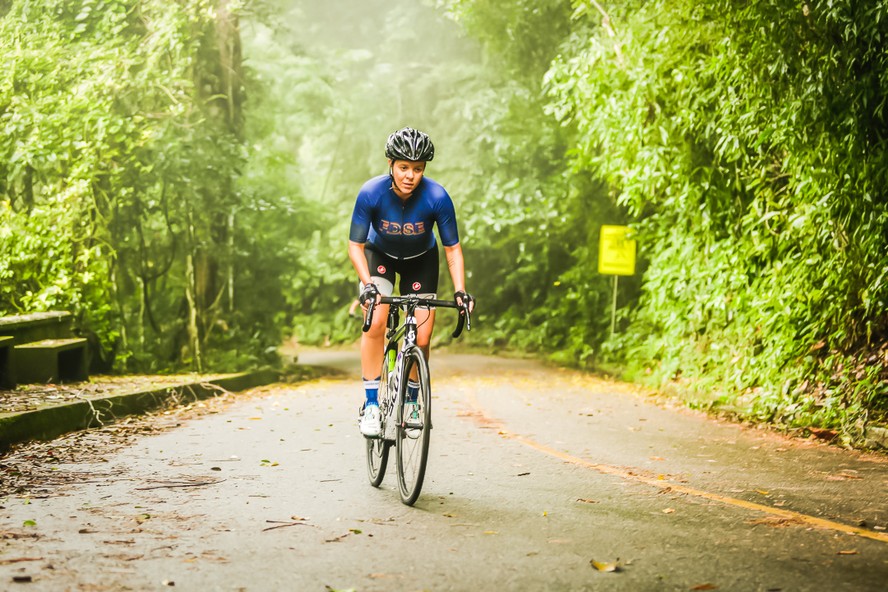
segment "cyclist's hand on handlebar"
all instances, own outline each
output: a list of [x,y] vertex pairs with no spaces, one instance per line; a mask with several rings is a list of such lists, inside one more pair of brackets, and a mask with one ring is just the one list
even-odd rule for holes
[[460,291],[455,292],[454,297],[455,302],[460,308],[460,314],[464,314],[465,312],[472,313],[474,307],[475,299],[471,295],[461,289]]
[[381,296],[377,287],[374,283],[370,282],[370,283],[365,284],[359,299],[362,307],[366,308],[371,301],[378,303]]

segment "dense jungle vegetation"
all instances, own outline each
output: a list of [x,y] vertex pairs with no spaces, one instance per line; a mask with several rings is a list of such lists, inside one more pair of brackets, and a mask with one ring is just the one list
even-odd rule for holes
[[[656,386],[673,385],[696,405],[729,407],[750,418],[787,426],[818,426],[838,430],[848,442],[888,414],[888,113],[888,3],[856,0],[739,2],[672,0],[462,0],[326,2],[294,0],[0,0],[0,315],[68,308],[92,343],[98,370],[234,369],[268,362],[283,338],[313,343],[354,341],[359,330],[345,313],[356,286],[346,254],[347,229],[355,195],[363,180],[386,171],[382,148],[388,132],[408,124],[430,132],[438,151],[427,173],[446,186],[457,204],[471,290],[479,300],[475,346],[531,352],[565,364],[610,370]],[[618,331],[610,335],[611,278],[597,274],[598,236],[601,224],[629,224],[637,234],[639,273],[620,282]]]

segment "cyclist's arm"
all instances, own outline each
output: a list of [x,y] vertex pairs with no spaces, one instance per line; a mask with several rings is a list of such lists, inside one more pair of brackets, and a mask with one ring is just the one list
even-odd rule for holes
[[[450,246],[443,246],[444,250],[449,272],[453,282],[455,292],[465,291],[465,270],[463,254],[460,243]],[[470,313],[473,308],[474,302],[470,306]]]
[[371,277],[368,265],[364,251],[365,247],[365,243],[360,243],[349,240],[348,253],[353,266],[363,286],[371,282]]

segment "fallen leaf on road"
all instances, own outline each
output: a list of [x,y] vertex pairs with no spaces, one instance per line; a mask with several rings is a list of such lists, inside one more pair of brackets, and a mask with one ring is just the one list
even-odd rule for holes
[[701,584],[697,586],[690,588],[690,590],[695,591],[700,591],[717,590],[718,587],[710,583],[704,583],[706,584]]
[[665,459],[665,458],[657,456],[652,456],[648,459],[655,461],[664,461]]
[[828,441],[832,441],[837,437],[838,433],[834,430],[812,427],[808,428],[808,429],[812,436],[816,438]]
[[665,514],[670,514],[675,512],[676,511],[672,508],[667,508],[662,510],[662,512]]
[[757,489],[755,491],[760,494],[763,495],[768,495],[770,491]]
[[839,555],[857,555],[859,551],[853,550],[842,550],[837,553]]
[[577,501],[583,503],[593,504],[600,503],[594,500],[582,498],[578,498]]
[[616,572],[620,571],[619,565],[615,562],[599,562],[593,559],[589,561],[591,566],[600,572]]
[[746,523],[754,526],[761,525],[776,527],[784,527],[792,525],[804,524],[799,518],[791,518],[775,516],[769,516],[757,519],[749,520]]
[[498,534],[498,532],[493,530],[487,530],[483,532],[483,534],[488,535],[493,535]]
[[37,525],[36,521],[34,520],[26,520],[24,521],[23,522],[23,527],[36,527]]
[[851,473],[856,473],[856,471],[843,470],[843,471],[837,474],[833,475],[828,475],[825,479],[832,481],[857,480],[862,480],[863,478],[858,475]]
[[143,513],[136,516],[135,519],[137,523],[141,524],[145,522],[151,518],[150,514],[144,513]]

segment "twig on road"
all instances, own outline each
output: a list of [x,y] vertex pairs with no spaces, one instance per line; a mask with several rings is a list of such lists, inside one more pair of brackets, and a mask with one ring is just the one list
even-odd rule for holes
[[134,488],[137,490],[148,490],[164,488],[198,487],[217,484],[226,480],[224,479],[220,479],[216,480],[195,482],[177,482],[173,481],[169,482],[160,482],[156,485]]
[[20,558],[0,559],[0,565],[5,565],[22,562],[35,561],[39,561],[43,560],[43,557],[18,557]]
[[312,526],[302,521],[291,522],[272,520],[266,520],[266,523],[277,524],[273,526],[262,529],[263,532],[285,527],[294,526]]

